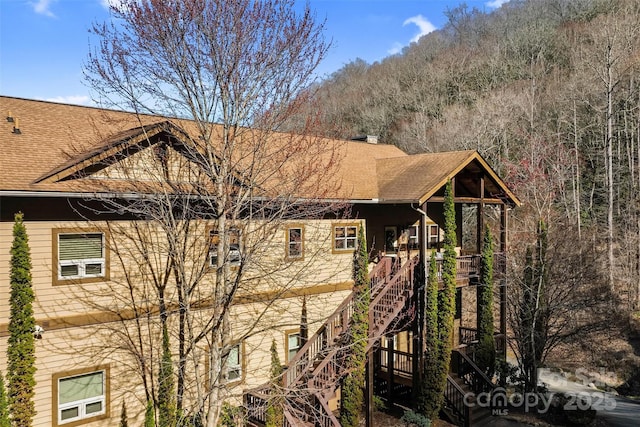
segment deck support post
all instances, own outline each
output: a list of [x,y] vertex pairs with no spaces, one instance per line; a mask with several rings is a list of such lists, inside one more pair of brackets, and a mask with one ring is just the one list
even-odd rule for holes
[[388,336],[386,341],[387,349],[387,372],[388,376],[387,387],[387,392],[388,404],[389,408],[393,407],[394,403],[393,395],[394,393],[394,359],[395,361],[394,352],[394,335]]
[[373,350],[375,346],[371,346],[371,347],[367,353],[366,377],[366,427],[373,427],[373,414],[374,406],[373,402],[374,392],[374,373],[375,369],[374,364],[374,350]]

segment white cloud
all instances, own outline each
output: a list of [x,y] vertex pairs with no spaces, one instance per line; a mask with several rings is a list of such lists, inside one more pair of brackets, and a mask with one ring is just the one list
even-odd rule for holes
[[31,2],[30,4],[33,8],[36,13],[44,15],[50,17],[56,17],[50,9],[50,6],[52,2],[57,1],[55,0],[39,0],[36,2]]
[[101,5],[105,8],[108,9],[114,8],[120,10],[124,9],[124,7],[129,0],[100,0]]
[[90,97],[85,95],[72,95],[68,96],[59,96],[52,98],[47,98],[46,101],[58,103],[70,104],[79,105],[90,105],[91,101]]
[[411,39],[411,42],[416,42],[423,36],[432,32],[436,30],[436,27],[420,14],[409,18],[404,21],[403,26],[410,24],[414,24],[418,26],[419,30],[420,30],[418,34]]
[[492,1],[488,1],[484,4],[488,7],[494,9],[496,9],[500,7],[504,4],[509,2],[511,0],[490,0]]
[[397,54],[401,52],[403,47],[404,47],[401,43],[397,42],[386,52],[390,55],[394,55]]

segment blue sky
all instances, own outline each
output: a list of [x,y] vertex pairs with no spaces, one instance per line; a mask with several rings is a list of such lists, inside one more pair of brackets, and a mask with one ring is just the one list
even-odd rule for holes
[[[110,19],[107,4],[119,0],[0,0],[0,95],[91,105],[90,91],[83,83],[82,68],[90,48],[96,45],[96,40],[91,40],[88,30],[93,22],[103,22]],[[327,58],[318,70],[321,75],[329,75],[357,57],[371,63],[398,52],[422,35],[441,27],[447,22],[443,12],[459,5],[464,0],[310,0],[311,8],[315,10],[319,19],[326,19],[325,37],[333,43]],[[488,12],[509,0],[465,0],[466,5]]]

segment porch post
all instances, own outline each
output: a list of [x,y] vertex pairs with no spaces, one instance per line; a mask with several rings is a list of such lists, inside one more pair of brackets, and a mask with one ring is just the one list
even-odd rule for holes
[[499,286],[500,290],[500,332],[503,337],[503,352],[502,356],[506,358],[507,337],[506,336],[507,327],[506,322],[507,288],[507,258],[506,260],[507,242],[508,212],[507,205],[503,203],[501,209],[500,251],[501,251],[504,264]]
[[480,254],[482,249],[482,243],[484,232],[484,194],[485,190],[484,175],[481,175],[479,185],[480,201],[477,205],[477,249],[476,253]]
[[[479,190],[479,197],[480,201],[477,205],[477,247],[476,254],[482,254],[484,232],[484,195],[485,189],[484,174],[480,175]],[[481,319],[480,320],[481,312],[480,287],[476,285],[476,330],[479,328]]]
[[500,251],[506,254],[507,240],[507,220],[508,218],[507,207],[504,203],[501,206],[501,219],[500,242]]
[[366,383],[366,427],[373,427],[373,416],[374,406],[373,402],[374,392],[374,349],[375,345],[370,348],[367,354],[367,359],[366,372],[367,376]]
[[424,289],[426,281],[426,274],[427,264],[426,260],[427,254],[427,203],[425,202],[421,207],[421,211],[419,226],[419,265],[416,276],[414,276],[414,304],[416,311],[416,316],[412,328],[412,385],[414,397],[419,388],[419,384],[423,377],[422,373],[424,349],[424,335],[425,331],[424,318]]
[[394,390],[394,336],[387,336],[387,372],[388,376],[387,387],[387,397],[389,408],[393,408],[394,398],[393,400]]

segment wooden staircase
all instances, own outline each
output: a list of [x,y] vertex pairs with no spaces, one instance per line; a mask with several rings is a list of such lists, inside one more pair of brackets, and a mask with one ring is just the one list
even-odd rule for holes
[[[450,421],[461,427],[466,427],[490,424],[493,407],[480,406],[476,397],[481,393],[487,393],[489,403],[493,402],[492,396],[496,388],[492,381],[479,369],[466,353],[455,350],[452,353],[452,362],[453,372],[447,378],[447,383],[445,389],[445,404],[443,411]],[[488,400],[484,399],[485,405]]]
[[[288,365],[283,375],[283,391],[286,401],[284,410],[286,427],[305,427],[309,426],[340,427],[340,423],[329,407],[329,400],[333,397],[342,379],[349,373],[345,367],[345,360],[348,354],[349,332],[351,319],[353,314],[355,293],[351,293],[319,329],[298,352]],[[401,264],[400,258],[383,258],[370,273],[371,298],[369,314],[369,338],[367,344],[368,351],[393,322],[399,318],[413,294],[414,282],[414,270],[418,263],[417,256]],[[247,408],[249,423],[256,425],[264,425],[266,420],[266,410],[271,389],[268,385],[245,393],[245,408]]]

